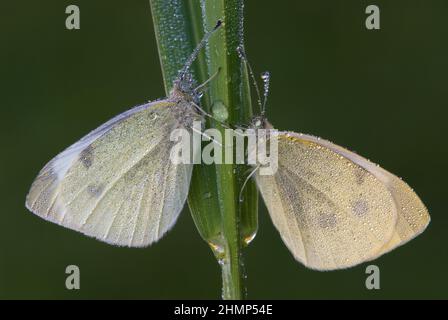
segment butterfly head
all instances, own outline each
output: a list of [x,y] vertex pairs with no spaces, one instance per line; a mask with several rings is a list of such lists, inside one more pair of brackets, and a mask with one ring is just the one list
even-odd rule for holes
[[185,101],[189,102],[193,102],[198,104],[203,92],[196,90],[196,84],[191,74],[192,73],[184,73],[176,80],[175,80],[171,94],[172,97],[179,98]]
[[251,121],[250,124],[250,128],[256,129],[271,129],[272,127],[272,126],[269,122],[263,112],[261,115],[254,116]]

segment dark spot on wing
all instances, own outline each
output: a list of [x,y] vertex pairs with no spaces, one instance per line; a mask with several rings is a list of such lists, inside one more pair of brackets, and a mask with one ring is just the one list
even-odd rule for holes
[[360,216],[364,216],[369,210],[369,206],[366,200],[362,199],[359,199],[352,203],[352,210],[355,215]]
[[83,150],[80,154],[80,160],[86,169],[90,168],[93,162],[93,149],[90,144],[88,147]]
[[99,185],[92,185],[94,184],[87,186],[87,190],[90,195],[95,197],[99,197],[101,194],[103,190],[103,187]]
[[324,228],[330,228],[335,226],[337,222],[336,215],[333,213],[319,213],[318,220],[319,227]]
[[359,185],[363,184],[365,180],[367,173],[367,171],[363,169],[358,169],[360,170],[354,170],[355,177],[356,179],[356,183]]

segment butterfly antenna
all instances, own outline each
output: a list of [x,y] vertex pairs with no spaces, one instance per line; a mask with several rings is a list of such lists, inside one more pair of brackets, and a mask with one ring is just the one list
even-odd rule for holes
[[261,77],[263,81],[264,89],[264,90],[263,94],[264,98],[261,111],[262,117],[265,113],[266,107],[268,95],[269,95],[270,83],[270,72],[268,71],[266,71],[262,73]]
[[263,115],[263,108],[261,96],[259,86],[257,81],[250,63],[249,62],[242,46],[238,46],[237,49],[238,54],[241,59],[245,62],[248,68],[249,74],[253,83],[257,96],[259,108],[260,108],[260,111]]
[[199,44],[198,44],[181,70],[179,75],[179,79],[183,79],[188,72],[191,66],[197,57],[200,51],[206,44],[211,36],[216,30],[220,28],[222,24],[222,20],[218,20],[214,28],[206,33],[203,37]]

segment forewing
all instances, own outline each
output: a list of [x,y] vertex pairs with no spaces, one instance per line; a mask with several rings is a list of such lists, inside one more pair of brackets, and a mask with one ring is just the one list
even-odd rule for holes
[[397,221],[393,235],[390,241],[381,249],[381,253],[385,253],[409,241],[424,231],[430,222],[430,217],[426,207],[411,187],[400,178],[382,168],[366,159],[346,149],[331,143],[331,142],[307,135],[300,135],[305,139],[319,143],[324,146],[343,156],[364,168],[385,184],[391,193],[395,203],[397,211]]
[[114,118],[89,134],[57,156],[44,167],[34,182],[28,195],[26,205],[34,213],[46,219],[112,244],[127,246],[145,246],[159,239],[175,222],[186,200],[193,165],[174,164],[168,159],[172,144],[169,138],[172,130],[181,126],[172,109],[173,104],[168,101],[158,101],[134,108]]
[[282,238],[296,259],[308,267],[320,270],[328,270],[346,268],[375,258],[382,253],[382,249],[392,238],[397,220],[397,209],[391,193],[385,184],[365,168],[320,143],[305,136],[293,133],[280,133],[278,137],[278,156],[279,166],[275,175],[265,176],[257,174],[256,180],[272,219]]

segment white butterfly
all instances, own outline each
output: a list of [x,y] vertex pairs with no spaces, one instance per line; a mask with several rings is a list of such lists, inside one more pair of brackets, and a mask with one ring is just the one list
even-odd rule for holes
[[[192,85],[189,69],[199,51],[205,44],[210,36],[221,25],[219,21],[214,29],[206,34],[181,71],[168,98],[135,107],[119,115],[107,122],[55,157],[42,169],[33,183],[26,200],[26,208],[43,218],[106,242],[117,245],[137,247],[146,246],[160,239],[174,224],[185,203],[189,188],[193,164],[175,164],[169,160],[171,148],[170,133],[177,129],[192,130],[193,121],[203,121],[203,111],[198,107],[199,93]],[[197,147],[192,153],[201,152]]]
[[[290,132],[279,132],[269,138],[277,140],[277,150],[278,170],[272,175],[262,175],[258,169],[262,164],[257,165],[250,176],[255,175],[256,181],[272,220],[284,242],[295,258],[309,268],[320,270],[332,270],[350,267],[376,258],[409,241],[424,231],[430,221],[430,216],[425,206],[414,191],[401,179],[366,159],[348,150],[326,140],[309,135]],[[265,73],[262,77],[265,85],[263,104],[252,69],[247,63],[252,78],[254,82],[260,104],[261,115],[253,119],[250,127],[254,129],[273,129],[271,125],[264,116],[269,84],[269,74]],[[240,57],[247,61],[244,53],[240,47]]]

